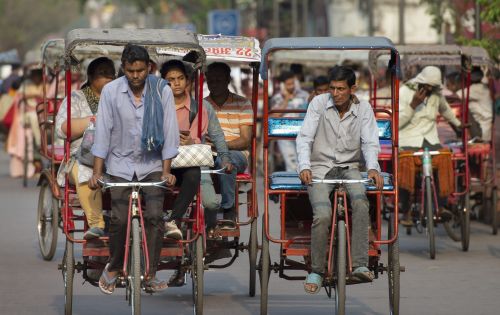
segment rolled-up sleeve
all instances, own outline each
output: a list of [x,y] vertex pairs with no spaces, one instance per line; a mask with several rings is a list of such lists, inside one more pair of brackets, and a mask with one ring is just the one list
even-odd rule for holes
[[109,91],[105,86],[101,93],[96,120],[95,131],[95,136],[94,143],[91,150],[93,155],[106,160],[110,147],[111,131],[113,127],[113,114],[112,116],[113,108],[112,109],[113,103],[112,98]]
[[311,169],[311,164],[310,157],[312,148],[312,144],[314,140],[319,121],[322,111],[319,109],[324,105],[319,102],[319,98],[315,98],[310,104],[308,108],[307,112],[300,130],[297,136],[296,141],[296,145],[298,165],[298,171],[299,173],[306,169]]
[[172,92],[170,87],[166,86],[162,92],[162,103],[164,111],[163,122],[164,142],[162,150],[162,160],[168,160],[174,158],[178,153],[179,142],[180,140],[179,131],[174,101]]
[[66,139],[66,135],[62,130],[62,126],[67,120],[67,98],[64,98],[58,111],[55,121],[55,129],[57,136],[61,139]]
[[361,148],[366,165],[367,170],[374,169],[380,172],[380,167],[378,161],[378,156],[380,152],[380,146],[378,134],[378,129],[375,117],[373,112],[370,107],[363,111],[361,130]]

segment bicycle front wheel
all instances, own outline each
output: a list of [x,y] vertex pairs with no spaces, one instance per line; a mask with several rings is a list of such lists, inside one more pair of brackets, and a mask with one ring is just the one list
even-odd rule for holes
[[132,239],[131,260],[129,278],[130,296],[131,300],[132,314],[135,315],[140,315],[141,311],[141,247],[140,249],[141,240],[139,222],[139,218],[132,218]]
[[345,315],[346,284],[346,228],[344,220],[339,220],[337,226],[337,254],[336,261],[336,288],[335,301],[336,315]]
[[425,181],[425,206],[426,224],[429,240],[430,258],[435,260],[435,241],[434,222],[433,197],[433,192],[431,182],[431,178],[426,176]]

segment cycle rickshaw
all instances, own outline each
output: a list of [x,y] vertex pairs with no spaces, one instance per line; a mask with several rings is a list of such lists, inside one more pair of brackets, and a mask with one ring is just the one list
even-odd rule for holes
[[[449,237],[455,241],[461,241],[462,251],[467,251],[469,246],[470,232],[470,206],[468,150],[468,131],[465,127],[459,137],[445,121],[443,117],[438,117],[438,131],[442,146],[447,149],[427,153],[419,152],[400,152],[400,166],[404,162],[419,161],[425,174],[421,178],[421,185],[415,185],[415,189],[409,209],[413,222],[413,226],[406,226],[406,233],[410,235],[413,227],[420,233],[426,230],[429,240],[430,257],[434,260],[436,251],[435,240],[435,228],[438,223],[442,223]],[[416,68],[433,65],[443,68],[447,67],[460,73],[461,78],[462,94],[460,100],[450,99],[450,106],[463,125],[468,123],[468,84],[470,77],[468,61],[458,46],[454,45],[427,45],[421,46],[407,45],[397,47],[400,54],[402,71],[410,72]],[[432,170],[426,168],[426,164],[431,164],[432,156],[445,160],[451,156],[453,172],[453,188],[447,199],[451,207],[452,218],[444,221],[438,208],[437,194]],[[377,59],[383,54],[371,53],[370,58],[372,71],[376,71]],[[405,75],[409,80],[415,73]],[[377,102],[376,91],[374,101]]]
[[[19,93],[19,97],[16,98],[15,105],[17,108],[15,116],[18,117],[10,128],[18,130],[16,139],[9,144],[15,148],[8,148],[8,150],[17,160],[22,158],[22,161],[17,163],[22,163],[22,183],[23,187],[27,187],[28,183],[28,178],[33,175],[38,170],[35,166],[35,160],[38,163],[39,158],[36,149],[40,146],[39,142],[40,138],[38,126],[36,119],[36,105],[41,102],[42,94],[40,87],[41,82],[37,82],[30,80],[23,80]],[[34,49],[26,52],[23,63],[23,71],[25,78],[40,80],[41,66],[41,59],[39,49]],[[14,166],[14,169],[18,168]]]
[[[282,52],[290,53],[297,51],[308,54],[312,60],[317,52],[334,54],[338,51],[384,50],[390,53],[393,67],[391,69],[392,99],[392,112],[387,112],[390,118],[377,123],[379,130],[379,140],[391,140],[390,165],[392,174],[384,173],[384,187],[382,191],[376,191],[368,185],[367,192],[370,201],[371,231],[369,251],[369,267],[377,279],[384,272],[388,272],[390,310],[392,314],[399,314],[399,273],[404,269],[399,263],[397,187],[398,179],[398,116],[391,113],[398,113],[399,56],[395,47],[388,39],[381,37],[334,37],[318,38],[277,38],[268,40],[263,49],[260,74],[264,82],[264,110],[263,114],[264,130],[264,146],[263,150],[265,199],[262,223],[262,248],[259,266],[259,272],[261,283],[261,315],[268,314],[268,287],[271,270],[278,273],[279,277],[288,280],[302,280],[306,277],[293,275],[293,271],[311,271],[310,248],[310,229],[312,221],[312,211],[307,196],[307,191],[295,172],[280,172],[270,173],[268,161],[270,143],[281,139],[294,140],[302,124],[303,118],[291,117],[270,118],[269,113],[304,113],[304,110],[274,109],[269,108],[269,70],[273,59],[272,55]],[[327,271],[322,285],[330,298],[334,290],[336,314],[345,314],[346,277],[352,272],[350,249],[349,215],[343,180],[323,180],[339,185],[334,195],[332,223],[329,238]],[[279,235],[271,235],[271,219],[272,211],[269,201],[271,195],[279,195]],[[384,213],[388,208],[383,206],[386,195],[394,199],[394,207],[389,216],[387,240],[382,238],[382,222]],[[272,264],[269,250],[270,242],[280,244],[279,262]],[[382,245],[388,245],[388,264],[381,263]]]
[[[60,207],[62,202],[62,194],[56,178],[59,166],[64,157],[64,147],[56,138],[54,127],[54,120],[63,97],[58,94],[60,79],[62,76],[61,72],[64,66],[64,39],[54,39],[46,42],[42,47],[43,91],[43,101],[37,105],[37,115],[41,138],[40,154],[43,160],[44,168],[41,173],[38,183],[40,187],[37,216],[37,228],[40,252],[44,260],[52,260],[56,249],[58,234],[58,229],[61,225]],[[53,95],[49,95],[47,87],[50,85],[50,75],[55,85],[55,90]]]
[[[250,153],[251,160],[247,170],[243,173],[237,174],[236,180],[235,199],[237,224],[235,230],[226,230],[215,227],[215,240],[207,240],[207,249],[216,251],[223,248],[233,249],[234,253],[229,261],[224,264],[210,264],[209,268],[226,268],[233,264],[239,255],[239,251],[248,250],[250,267],[249,274],[249,295],[253,297],[255,293],[256,274],[258,243],[257,229],[258,207],[256,176],[256,147],[256,125],[255,122],[252,126],[252,135]],[[198,35],[200,45],[204,48],[207,58],[207,62],[224,62],[231,66],[251,71],[251,83],[248,82],[251,87],[251,99],[254,121],[257,116],[258,86],[259,66],[261,53],[258,41],[254,38],[250,37],[215,35]],[[240,227],[250,225],[250,233],[248,243],[240,242]],[[240,206],[246,209],[246,220],[240,220]],[[246,195],[242,201],[241,194]],[[244,186],[250,184],[250,188]]]
[[[482,214],[486,222],[491,221],[492,232],[495,236],[498,232],[498,221],[497,206],[498,198],[497,179],[495,173],[496,158],[495,147],[495,115],[493,112],[491,126],[491,134],[490,141],[479,143],[469,143],[468,158],[473,161],[479,166],[479,170],[475,172],[471,171],[471,177],[470,186],[471,192],[478,192],[481,198]],[[494,70],[494,65],[487,52],[483,47],[462,46],[461,49],[463,54],[469,58],[472,67],[478,66],[489,71]],[[490,78],[489,83],[490,92],[492,83]]]
[[[124,45],[130,43],[140,45],[147,49],[152,59],[166,51],[175,56],[183,56],[183,49],[195,53],[194,67],[196,72],[196,99],[200,108],[201,102],[203,75],[201,71],[205,58],[204,52],[195,35],[189,32],[161,29],[141,29],[135,30],[113,29],[78,29],[68,32],[65,41],[65,61],[66,95],[71,95],[72,70],[80,65],[84,60],[104,55],[114,60],[120,59]],[[65,314],[72,314],[74,271],[82,273],[83,279],[95,286],[99,285],[97,279],[90,274],[91,269],[100,273],[105,266],[104,260],[109,256],[109,236],[87,241],[81,235],[88,227],[74,188],[69,182],[69,178],[66,174],[62,208],[62,224],[66,240],[64,256],[60,266],[63,276],[65,291]],[[191,273],[193,292],[194,314],[203,313],[204,233],[204,221],[198,187],[198,196],[188,210],[188,214],[182,221],[182,225],[185,229],[185,240],[164,239],[157,271],[168,269],[176,270],[182,268]],[[143,221],[139,190],[146,186],[161,186],[163,182],[147,183],[110,183],[102,182],[103,188],[128,187],[132,189],[129,201],[129,210],[124,267],[117,281],[117,286],[126,288],[126,296],[133,314],[141,314],[141,291],[144,287],[143,281],[149,268],[145,231],[141,228]],[[74,257],[74,244],[82,244],[82,258],[78,262]],[[71,137],[69,131],[65,143],[65,163],[69,158]],[[67,97],[67,103],[61,105],[67,107],[68,117],[71,117],[71,98]],[[67,119],[67,130],[71,131],[71,120]],[[104,208],[109,210],[104,200]],[[199,131],[202,119],[199,119]]]

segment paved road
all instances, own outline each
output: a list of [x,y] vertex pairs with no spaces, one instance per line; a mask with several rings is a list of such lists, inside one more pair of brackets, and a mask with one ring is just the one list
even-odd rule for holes
[[[401,235],[401,263],[407,267],[401,279],[401,314],[468,314],[478,314],[491,315],[500,313],[500,236],[491,236],[489,227],[473,221],[470,251],[465,253],[460,250],[459,244],[449,240],[440,227],[437,242],[437,260],[428,259],[427,242],[425,235],[415,234],[411,236]],[[39,255],[35,227],[35,216],[38,191],[33,180],[27,189],[22,189],[20,180],[9,179],[7,175],[7,157],[0,152],[0,267],[0,314],[63,314],[64,299],[62,278],[57,266],[62,257],[64,247],[61,236],[54,260],[50,262],[43,261]],[[248,262],[247,255],[243,254],[237,264],[225,270],[211,270],[205,273],[205,314],[231,313],[236,314],[259,314],[259,292],[255,298],[247,297],[247,286]],[[333,314],[333,300],[328,299],[324,293],[313,296],[305,295],[300,281],[292,282],[279,279],[276,274],[272,274],[270,283],[269,314],[277,315],[310,314]],[[123,314],[129,312],[124,296],[124,290],[119,290],[112,296],[106,296],[98,292],[98,288],[83,283],[78,273],[75,278],[74,314]],[[384,275],[372,284],[349,286],[347,304],[348,314],[388,314],[387,279]],[[161,294],[143,297],[143,314],[192,314],[191,299],[191,286],[172,288]],[[278,246],[272,246],[272,260],[276,262]],[[162,277],[168,277],[169,273],[161,273]]]

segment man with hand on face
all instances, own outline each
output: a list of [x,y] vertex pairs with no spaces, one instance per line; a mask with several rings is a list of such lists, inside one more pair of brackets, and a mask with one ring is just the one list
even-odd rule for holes
[[[414,78],[410,80],[400,88],[399,99],[399,145],[402,151],[417,151],[426,148],[430,150],[438,150],[442,148],[438,135],[437,124],[437,118],[439,114],[448,121],[457,132],[463,127],[444,97],[442,91],[441,73],[440,69],[434,66],[427,66]],[[406,218],[400,222],[404,225],[410,226],[413,224],[410,216],[409,191],[400,188],[401,213],[406,213]],[[445,198],[439,198],[438,201],[442,219],[447,220],[451,218],[451,213],[445,207],[447,202]],[[436,191],[439,191],[439,178],[435,176]]]
[[[173,186],[177,180],[171,173],[171,161],[178,153],[179,133],[172,91],[165,80],[149,75],[150,67],[150,59],[146,48],[128,43],[123,50],[121,61],[124,76],[110,82],[103,88],[97,113],[95,141],[92,148],[92,153],[95,157],[92,177],[89,181],[89,188],[98,189],[98,180],[102,178],[105,164],[111,182],[154,182],[165,180],[167,186]],[[110,261],[106,266],[99,281],[100,290],[104,293],[111,294],[115,288],[118,274],[123,267],[126,235],[128,219],[128,205],[131,188],[112,188],[111,193],[111,220],[109,230]],[[167,282],[158,280],[155,275],[159,260],[164,230],[163,213],[164,191],[158,187],[146,187],[141,190],[146,206],[143,212],[150,266],[149,273],[144,280],[145,287],[154,292],[167,288]]]
[[[313,219],[311,235],[311,251],[312,271],[307,277],[304,288],[307,293],[316,293],[321,289],[326,263],[326,250],[329,235],[328,231],[332,221],[332,207],[330,196],[334,186],[322,183],[311,184],[313,179],[362,179],[359,169],[364,158],[369,178],[373,180],[378,190],[383,188],[383,180],[378,162],[378,154],[380,150],[377,125],[371,105],[354,97],[356,77],[352,69],[342,66],[335,66],[329,73],[329,93],[316,96],[310,103],[301,129],[297,137],[298,170],[301,181],[308,186],[309,199],[313,210]],[[353,271],[352,276],[355,281],[364,282],[372,282],[374,275],[368,268],[369,204],[363,183],[346,185],[352,211],[352,238],[351,247]]]

